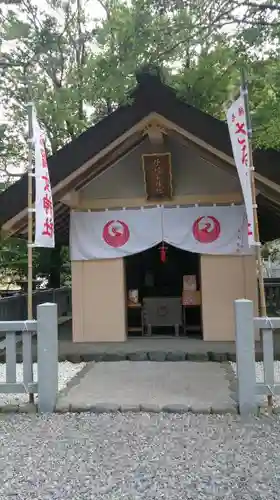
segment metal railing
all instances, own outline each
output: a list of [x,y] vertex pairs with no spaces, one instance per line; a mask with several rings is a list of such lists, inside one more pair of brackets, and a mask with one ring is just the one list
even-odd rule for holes
[[[6,377],[4,382],[0,382],[0,393],[25,394],[38,393],[38,409],[42,412],[52,412],[55,407],[58,388],[58,329],[57,305],[49,303],[38,305],[37,320],[27,321],[0,321],[0,333],[5,334],[4,348],[5,352],[6,372]],[[23,375],[22,380],[17,380],[17,366],[16,362],[17,352],[17,342],[19,331],[22,338]],[[34,382],[33,373],[32,337],[35,332],[37,336],[37,371],[38,379]]]
[[[37,306],[43,303],[56,303],[58,308],[58,318],[71,314],[72,305],[71,294],[71,288],[67,287],[61,287],[63,288],[56,289],[38,290],[33,292],[33,318],[36,319],[37,315]],[[17,321],[26,320],[27,316],[27,294],[18,294],[10,297],[0,298],[0,321]]]

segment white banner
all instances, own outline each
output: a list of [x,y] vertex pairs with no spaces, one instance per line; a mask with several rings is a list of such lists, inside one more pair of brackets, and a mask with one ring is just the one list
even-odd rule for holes
[[254,219],[252,197],[251,178],[249,160],[249,146],[248,133],[246,120],[244,96],[242,94],[230,107],[227,112],[227,120],[234,158],[243,194],[244,201],[246,209],[248,224],[248,242],[249,246],[256,244],[255,240]]
[[247,238],[247,221],[245,213],[244,206],[218,206],[214,207],[182,207],[164,210],[163,226],[164,228],[164,238],[166,242],[180,249],[196,253],[205,254],[227,254],[250,253]]
[[138,253],[155,245],[162,241],[162,213],[160,209],[156,208],[137,210],[104,211],[100,212],[72,212],[70,223],[70,238],[71,260],[79,260],[106,259],[124,257],[128,255]]
[[47,247],[52,248],[55,246],[54,235],[54,220],[52,194],[47,161],[43,138],[37,118],[35,109],[33,107],[33,118],[32,122],[35,154],[35,245],[38,247]]
[[158,208],[139,210],[129,210],[94,212],[72,212],[70,226],[70,247],[72,260],[87,260],[116,258],[123,257],[143,251],[156,245],[163,241],[184,250],[198,253],[211,254],[244,254],[251,253],[247,240],[247,223],[244,206],[232,206],[228,207],[216,207]]

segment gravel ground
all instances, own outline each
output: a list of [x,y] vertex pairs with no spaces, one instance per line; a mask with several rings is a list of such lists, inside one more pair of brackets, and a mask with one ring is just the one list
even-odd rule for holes
[[280,478],[280,418],[242,420],[233,416],[157,414],[108,414],[96,415],[88,413],[45,416],[26,415],[2,416],[0,428],[0,499],[35,500],[112,500],[119,499],[136,500],[140,499],[193,500],[211,499],[268,500],[279,498]]
[[[61,391],[74,376],[84,367],[86,363],[75,364],[68,362],[60,362],[58,365],[58,390]],[[0,406],[7,404],[20,404],[28,402],[28,395],[24,394],[0,394]],[[17,380],[18,382],[23,380],[23,363],[18,363],[16,367],[17,375]],[[1,364],[0,362],[0,383],[6,381],[6,363]],[[34,380],[37,381],[37,363],[34,363],[33,366]],[[0,500],[2,500],[1,496]]]

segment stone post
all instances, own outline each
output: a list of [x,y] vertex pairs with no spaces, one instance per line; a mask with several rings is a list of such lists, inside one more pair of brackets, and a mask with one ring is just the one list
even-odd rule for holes
[[240,415],[246,415],[258,412],[257,411],[256,380],[255,355],[254,322],[254,317],[253,302],[244,299],[234,301],[235,313],[235,325],[236,347],[237,376],[238,386],[238,400]]
[[53,412],[55,408],[58,389],[58,328],[57,305],[58,304],[46,303],[38,306],[37,311],[37,353],[38,375],[38,408],[39,412]]

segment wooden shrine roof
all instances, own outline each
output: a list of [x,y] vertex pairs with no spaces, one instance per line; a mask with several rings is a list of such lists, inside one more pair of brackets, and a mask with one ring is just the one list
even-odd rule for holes
[[[232,158],[232,152],[227,124],[180,100],[173,89],[162,83],[158,77],[150,74],[143,74],[139,78],[137,86],[131,95],[132,102],[122,106],[95,125],[89,128],[73,141],[67,144],[56,153],[48,158],[50,176],[53,192],[55,215],[56,241],[62,244],[68,244],[69,222],[69,208],[60,201],[62,196],[72,189],[79,189],[101,172],[108,168],[130,150],[145,139],[142,133],[136,126],[150,114],[155,113],[161,116],[213,148]],[[262,242],[280,238],[280,152],[273,150],[256,150],[254,154],[254,163],[257,174],[270,181],[271,185],[258,196],[260,227]],[[0,194],[0,227],[5,229],[5,224],[15,218],[11,231],[19,236],[26,234],[27,216],[27,173],[22,178]],[[116,143],[121,136],[125,137],[121,145]],[[97,159],[93,167],[90,161],[93,157]],[[109,145],[113,145],[110,151],[106,152]],[[97,157],[104,151],[103,157]]]

